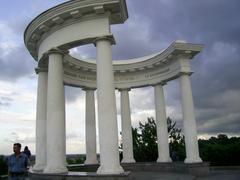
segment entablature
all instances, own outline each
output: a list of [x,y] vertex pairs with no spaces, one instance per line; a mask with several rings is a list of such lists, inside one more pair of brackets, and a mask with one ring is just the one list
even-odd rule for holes
[[[148,56],[140,58],[134,59],[117,61],[113,61],[114,79],[115,86],[117,89],[130,88],[135,88],[140,87],[149,86],[163,82],[166,82],[178,78],[183,72],[191,74],[192,72],[190,65],[190,60],[203,49],[203,45],[179,42],[174,42],[166,49],[158,53]],[[79,59],[75,58],[68,54],[65,54],[63,58],[64,70],[64,81],[66,85],[83,87],[84,88],[96,88],[96,60],[87,60]]]
[[[28,26],[25,31],[24,36],[25,45],[35,60],[39,60],[40,59],[39,55],[38,51],[42,41],[50,35],[59,30],[63,28],[72,24],[75,24],[81,21],[87,21],[90,19],[96,19],[102,16],[106,16],[108,13],[109,24],[119,24],[124,22],[128,17],[127,7],[125,0],[73,0],[61,4],[50,9],[42,13],[33,20]],[[70,44],[64,44],[66,45],[62,48],[69,49],[80,44],[84,44],[91,43],[93,39],[85,38],[77,41]],[[41,55],[46,52],[42,52]],[[55,47],[60,47],[58,46],[52,46]],[[103,35],[108,35],[107,33]]]

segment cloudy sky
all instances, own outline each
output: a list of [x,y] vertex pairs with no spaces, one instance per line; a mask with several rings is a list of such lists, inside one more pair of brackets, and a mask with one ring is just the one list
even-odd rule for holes
[[[113,59],[120,59],[135,58],[158,52],[167,47],[177,39],[183,39],[192,43],[200,43],[205,45],[204,50],[191,62],[194,73],[191,77],[199,137],[207,137],[221,133],[225,133],[229,135],[240,135],[240,129],[240,21],[239,0],[203,0],[199,1],[187,0],[182,1],[176,0],[127,0],[129,19],[122,25],[116,25],[111,28],[117,43],[113,48]],[[41,12],[65,0],[53,0],[49,1],[35,0],[0,0],[0,7],[0,154],[11,154],[13,142],[20,142],[24,145],[28,145],[34,154],[35,150],[35,118],[37,77],[34,71],[36,63],[26,50],[23,41],[23,32],[29,22]],[[67,153],[85,153],[84,121],[85,113],[85,95],[81,89],[66,87],[66,95]],[[137,126],[139,121],[143,121],[150,116],[155,116],[153,90],[150,86],[149,88],[134,89],[130,92],[130,96],[133,126]],[[167,115],[177,122],[178,126],[182,128],[182,119],[180,95],[179,81],[175,80],[164,87],[167,107]],[[70,51],[76,56],[78,52],[85,57],[95,57],[95,49],[92,45]],[[119,92],[116,92],[118,113],[118,118],[120,121],[119,108]]]

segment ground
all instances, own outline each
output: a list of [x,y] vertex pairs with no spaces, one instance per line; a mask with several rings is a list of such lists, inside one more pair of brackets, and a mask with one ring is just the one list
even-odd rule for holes
[[205,177],[199,177],[195,178],[194,176],[182,174],[174,173],[153,172],[134,172],[133,174],[135,179],[138,180],[240,180],[240,170],[211,170],[209,175]]

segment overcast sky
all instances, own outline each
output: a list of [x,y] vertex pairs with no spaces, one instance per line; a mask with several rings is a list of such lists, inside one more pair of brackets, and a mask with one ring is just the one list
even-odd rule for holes
[[[127,0],[129,18],[124,24],[111,26],[117,43],[113,48],[113,59],[122,59],[135,58],[158,52],[167,47],[177,39],[183,39],[188,42],[204,44],[206,48],[191,62],[194,73],[191,77],[194,102],[199,137],[207,137],[221,133],[225,133],[229,135],[240,135],[240,129],[240,21],[239,0],[203,0],[199,1],[187,0],[182,1],[176,0]],[[31,151],[35,153],[35,119],[37,76],[34,71],[36,63],[27,51],[23,42],[23,34],[26,27],[33,18],[43,11],[65,1],[61,0],[44,1],[40,0],[0,0],[0,7],[0,154],[8,154],[12,152],[12,142],[21,142],[23,146],[28,145]],[[67,153],[85,153],[84,121],[85,113],[85,95],[81,89],[66,87],[66,95]],[[133,126],[137,126],[139,121],[143,121],[150,116],[155,116],[153,88],[147,88],[135,89],[130,92],[130,96]],[[164,87],[167,107],[167,113],[182,129],[182,119],[180,95],[179,81],[178,79],[169,83]],[[93,45],[76,49],[71,51],[72,54],[80,53],[81,57],[95,57],[95,49]],[[118,118],[120,121],[119,108],[119,92],[116,92],[118,113]]]

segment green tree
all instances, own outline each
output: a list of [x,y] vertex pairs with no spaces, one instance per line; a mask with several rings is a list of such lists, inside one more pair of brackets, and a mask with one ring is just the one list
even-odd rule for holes
[[170,118],[168,116],[167,121],[169,137],[170,143],[169,141],[170,154],[173,161],[183,161],[185,159],[186,155],[185,150],[185,146],[184,137],[181,132],[181,129],[177,128],[176,126],[176,122],[175,122]]
[[0,175],[6,175],[8,170],[7,164],[6,160],[3,155],[0,155]]
[[[158,157],[157,140],[156,124],[154,118],[150,117],[149,117],[145,123],[139,123],[139,127],[133,128],[132,127],[133,143],[133,147],[134,157],[136,161],[141,162],[152,161],[156,161]],[[168,131],[169,135],[170,143],[170,149],[171,155],[175,155],[175,160],[181,160],[185,157],[184,144],[183,137],[181,133],[181,129],[176,128],[176,122],[173,122],[171,118],[167,118]]]
[[138,146],[134,148],[133,147],[134,153],[135,155],[135,152],[138,156],[135,157],[135,160],[138,161],[156,161],[157,157],[158,157],[157,144],[157,139],[156,126],[155,122],[153,118],[148,118],[147,120],[144,124],[140,122],[139,125],[139,127],[134,131],[138,133],[137,136],[139,137],[137,141],[138,141]]
[[234,137],[228,138],[228,136],[224,134],[220,134],[216,137],[211,137],[210,139],[206,140],[201,139],[197,142],[199,142],[199,149],[200,155],[203,161],[208,161],[212,165],[217,166],[221,165],[219,166],[225,165],[223,166],[230,165],[240,165],[240,138],[238,137]]

